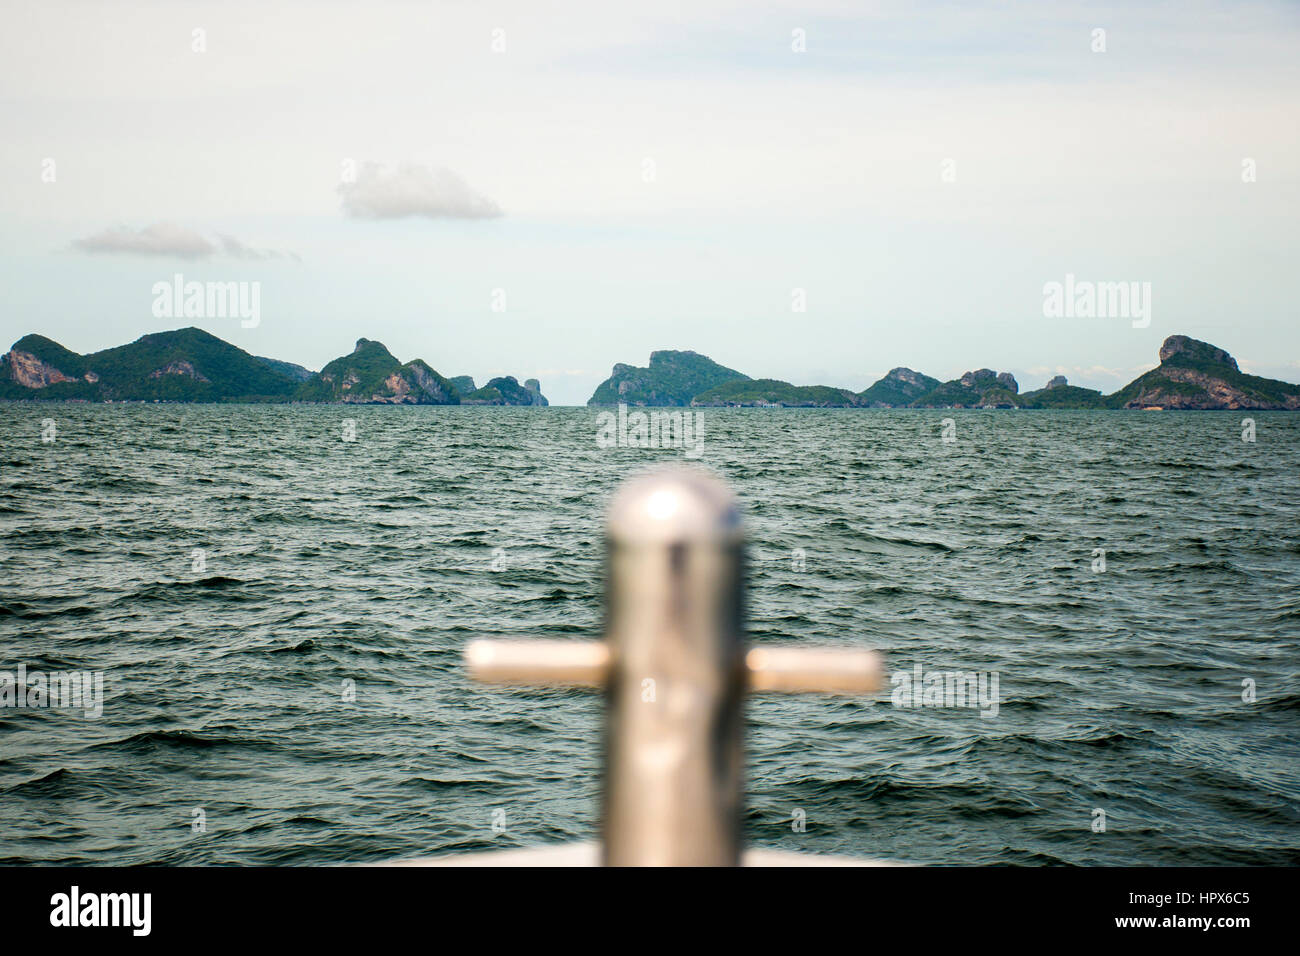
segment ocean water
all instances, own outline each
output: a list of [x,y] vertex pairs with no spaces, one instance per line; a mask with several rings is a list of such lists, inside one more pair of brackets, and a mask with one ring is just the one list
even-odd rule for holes
[[[602,623],[602,510],[620,479],[653,463],[683,459],[682,450],[598,447],[592,409],[7,405],[0,423],[0,670],[103,672],[103,714],[48,708],[0,708],[0,863],[327,864],[592,838],[597,827],[601,699],[580,691],[490,689],[466,681],[459,652],[475,636],[596,638]],[[788,410],[708,410],[701,463],[724,475],[741,498],[750,540],[749,630],[753,642],[854,644],[882,650],[892,675],[961,671],[997,678],[997,708],[898,705],[892,685],[873,698],[757,697],[748,702],[747,838],[752,845],[940,864],[1300,864],[1300,414],[1254,413],[1256,441],[1242,441],[1242,413]]]

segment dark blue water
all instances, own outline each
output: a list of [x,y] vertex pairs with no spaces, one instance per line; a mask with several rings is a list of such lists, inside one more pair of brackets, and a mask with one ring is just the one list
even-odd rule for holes
[[[6,405],[0,429],[0,669],[103,671],[105,696],[101,717],[55,708],[0,709],[0,863],[334,863],[592,838],[598,822],[600,700],[579,692],[495,690],[469,684],[460,668],[461,647],[474,636],[597,637],[601,625],[602,508],[622,477],[681,451],[598,447],[596,413],[583,409]],[[1242,442],[1241,413],[769,410],[706,410],[703,464],[723,474],[742,498],[752,545],[750,624],[754,642],[853,643],[882,650],[892,672],[964,670],[999,677],[997,716],[960,706],[897,707],[888,688],[874,699],[759,697],[749,703],[747,836],[754,845],[938,863],[1300,863],[1300,414],[1255,413],[1256,442]],[[942,418],[954,419],[955,442],[941,441]],[[54,441],[41,441],[45,418],[55,419]],[[345,418],[355,420],[355,441],[342,441]]]

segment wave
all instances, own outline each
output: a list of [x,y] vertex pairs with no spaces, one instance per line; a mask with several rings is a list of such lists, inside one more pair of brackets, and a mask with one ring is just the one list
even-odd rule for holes
[[248,748],[253,749],[275,746],[269,742],[250,737],[230,735],[184,729],[142,731],[119,739],[90,745],[87,749],[96,750],[116,750],[134,753],[146,753],[159,750],[196,750]]

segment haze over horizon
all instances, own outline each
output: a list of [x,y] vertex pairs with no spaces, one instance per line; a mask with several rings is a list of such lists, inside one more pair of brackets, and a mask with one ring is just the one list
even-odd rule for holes
[[[422,357],[444,375],[537,377],[553,404],[583,404],[617,361],[643,366],[654,349],[692,349],[751,376],[862,389],[900,364],[944,380],[982,366],[1013,373],[1026,391],[1056,375],[1110,393],[1152,365],[1166,336],[1183,333],[1225,348],[1250,373],[1300,382],[1300,328],[1290,294],[1300,205],[1300,125],[1276,122],[1300,101],[1300,10],[1282,3],[1040,7],[1017,2],[977,14],[949,4],[711,4],[661,4],[652,13],[576,3],[547,16],[520,3],[450,11],[394,2],[357,13],[341,5],[171,4],[119,6],[15,4],[0,44],[0,279],[6,291],[1,348],[34,331],[82,353],[122,344],[150,332],[195,325],[254,353],[319,368],[364,337],[381,341],[402,360]],[[152,314],[153,286],[181,272],[188,280],[261,283],[261,323],[244,329],[237,318],[161,319]],[[1046,318],[1043,287],[1070,274],[1083,281],[1151,283],[1150,325],[1135,328],[1129,318]]]

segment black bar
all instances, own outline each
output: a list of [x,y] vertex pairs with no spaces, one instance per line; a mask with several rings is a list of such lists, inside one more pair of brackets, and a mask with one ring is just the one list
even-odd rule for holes
[[[927,947],[935,943],[1011,944],[1017,941],[1070,946],[1097,939],[1235,946],[1263,930],[1271,938],[1294,923],[1294,913],[1284,913],[1291,873],[1281,868],[826,868],[758,869],[726,874],[705,870],[556,870],[485,868],[339,867],[335,868],[0,868],[0,918],[11,953],[22,940],[96,942],[116,939],[130,946],[149,941],[219,943],[246,940],[299,945],[407,939],[432,951],[492,944],[516,934],[534,934],[533,945],[590,946],[592,929],[610,920],[625,927],[627,943],[640,938],[677,950],[702,933],[823,948],[843,935],[866,950],[888,940]],[[149,894],[149,935],[136,936],[129,917],[144,910],[126,910],[119,927],[51,926],[58,893],[68,896],[75,885],[83,905],[87,894]],[[1132,919],[1155,921],[1148,925],[1119,925]]]

